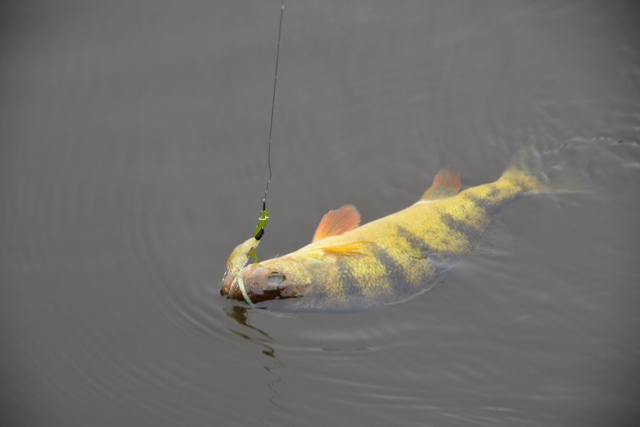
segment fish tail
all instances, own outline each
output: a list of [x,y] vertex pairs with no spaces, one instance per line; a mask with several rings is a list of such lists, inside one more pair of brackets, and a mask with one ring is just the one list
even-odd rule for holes
[[521,186],[524,194],[551,193],[592,193],[590,187],[579,175],[580,169],[569,163],[571,159],[563,149],[551,149],[545,144],[535,139],[530,139],[524,147],[513,156],[507,168],[500,178],[518,182]]

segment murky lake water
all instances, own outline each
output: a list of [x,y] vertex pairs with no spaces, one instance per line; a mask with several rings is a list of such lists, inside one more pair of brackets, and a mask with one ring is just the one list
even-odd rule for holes
[[351,2],[289,1],[285,8],[272,149],[273,178],[267,203],[272,217],[258,252],[261,259],[287,253],[308,243],[323,213],[349,202],[357,205],[365,223],[408,206],[422,194],[439,168],[448,164],[460,170],[465,186],[496,180],[512,156],[532,135],[565,144],[583,166],[596,194],[532,197],[515,203],[500,214],[512,236],[513,257],[467,258],[436,291],[399,306],[350,314],[303,314],[287,319],[239,309],[218,294],[225,261],[233,247],[248,237],[255,225],[267,176],[266,156],[280,1],[244,2],[4,2],[0,8],[0,326],[1,425],[14,426],[281,426],[365,425],[370,426],[635,426],[640,415],[640,227],[640,7],[634,2]]

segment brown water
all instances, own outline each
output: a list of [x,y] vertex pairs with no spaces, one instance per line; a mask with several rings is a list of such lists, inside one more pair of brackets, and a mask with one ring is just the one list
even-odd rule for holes
[[280,1],[245,2],[4,2],[0,7],[0,420],[2,426],[322,426],[326,425],[409,426],[632,426],[640,415],[640,227],[640,7],[634,2],[363,2],[289,1],[285,8],[272,149],[273,178],[267,203],[272,217],[258,252],[262,259],[291,251],[308,243],[322,214],[345,203],[355,203],[366,222],[413,204],[441,166],[449,164],[461,171],[466,186],[497,179],[513,153],[533,134],[567,146],[595,189],[594,195],[541,196],[516,202],[500,215],[511,232],[512,257],[469,257],[437,290],[399,306],[350,314],[309,314],[283,318],[236,308],[218,294],[224,263],[232,248],[249,236],[255,226],[267,175],[266,154]]

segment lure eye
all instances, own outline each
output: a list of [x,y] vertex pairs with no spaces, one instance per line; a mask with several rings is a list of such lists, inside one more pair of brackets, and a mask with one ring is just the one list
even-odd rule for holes
[[268,281],[270,285],[276,286],[281,284],[285,279],[284,275],[276,271],[273,272],[268,275]]

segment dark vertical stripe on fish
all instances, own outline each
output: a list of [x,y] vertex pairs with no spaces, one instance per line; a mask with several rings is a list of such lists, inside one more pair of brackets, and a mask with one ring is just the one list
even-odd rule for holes
[[390,287],[389,291],[394,291],[401,295],[409,295],[411,291],[411,285],[409,282],[404,269],[402,265],[397,262],[384,248],[376,251],[374,255],[379,262],[385,267],[386,275],[389,281]]
[[341,284],[343,290],[346,298],[356,298],[354,299],[364,298],[364,296],[360,282],[359,278],[354,275],[352,268],[348,263],[342,260],[338,260],[337,265],[338,270]]
[[428,256],[431,251],[429,246],[423,238],[412,233],[404,227],[398,225],[396,226],[397,232],[398,237],[406,241],[413,250],[420,253],[424,256]]
[[468,190],[460,193],[461,196],[473,202],[477,207],[484,209],[487,214],[491,216],[494,215],[509,204],[523,196],[523,193],[509,193],[502,190],[495,184],[485,184],[485,187],[489,189],[484,193],[478,194]]
[[443,223],[453,231],[457,232],[461,234],[466,237],[467,242],[472,245],[479,239],[483,231],[483,230],[475,226],[470,222],[465,222],[454,218],[450,214],[444,213],[440,213],[440,218]]
[[[467,192],[468,193],[462,193],[461,196],[471,201],[478,207],[485,210],[488,215],[492,215],[496,213],[499,209],[497,201],[491,199],[483,198]],[[501,192],[496,188],[492,188],[487,195],[489,197],[497,197]]]

